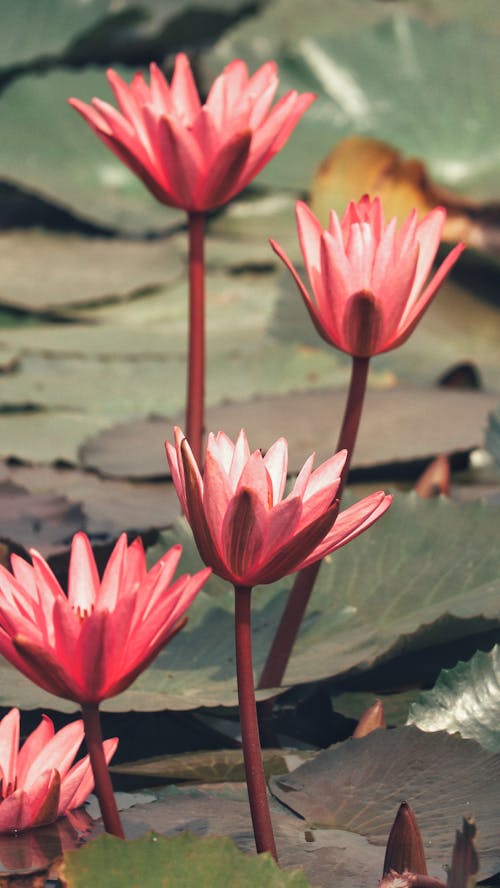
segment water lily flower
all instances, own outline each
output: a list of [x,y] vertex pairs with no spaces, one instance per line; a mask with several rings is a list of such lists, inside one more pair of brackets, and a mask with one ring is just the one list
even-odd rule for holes
[[165,644],[184,624],[182,617],[211,571],[203,570],[192,576],[185,574],[172,583],[182,550],[178,545],[171,548],[148,572],[142,542],[137,538],[129,547],[125,533],[121,536],[115,546],[100,581],[89,540],[84,533],[76,533],[72,543],[67,597],[44,558],[35,550],[31,550],[32,565],[16,555],[11,556],[13,574],[0,565],[0,653],[31,680],[50,693],[78,702],[82,706],[95,704],[126,689],[153,660]]
[[[83,739],[84,733],[83,722],[78,720],[55,732],[52,720],[44,714],[39,725],[27,738],[19,750],[20,724],[19,709],[13,708],[0,722],[0,833],[24,830],[52,822],[69,811],[82,805],[94,786],[92,772],[88,755],[73,765],[73,761]],[[118,745],[118,738],[104,740],[104,750],[107,763],[111,759]]]
[[249,77],[246,64],[241,60],[233,60],[213,83],[205,103],[201,102],[187,56],[180,52],[176,57],[174,73],[170,85],[156,64],[150,65],[150,85],[139,72],[128,86],[113,69],[106,74],[120,110],[95,97],[90,105],[74,98],[68,101],[80,113],[104,144],[139,177],[158,200],[170,206],[181,208],[190,213],[208,211],[225,204],[251,181],[285,144],[301,116],[315,98],[313,94],[300,94],[290,90],[271,108],[278,83],[276,63],[269,61]]
[[359,202],[351,202],[341,220],[331,210],[328,230],[324,230],[316,217],[303,202],[296,202],[296,217],[300,244],[312,293],[308,291],[284,250],[273,240],[271,245],[293,275],[317,331],[329,343],[354,357],[367,358],[395,348],[406,341],[434,297],[443,280],[465,247],[461,242],[453,248],[431,278],[430,273],[439,245],[446,214],[443,208],[437,207],[419,221],[415,209],[407,218],[398,231],[396,218],[385,224],[381,201],[364,195]]
[[209,435],[206,447],[204,471],[202,476],[183,432],[175,427],[175,446],[166,441],[167,454],[175,487],[202,558],[220,576],[239,586],[249,587],[270,583],[315,562],[352,540],[375,522],[389,507],[392,497],[380,491],[362,499],[338,515],[336,498],[347,453],[342,450],[313,471],[314,454],[305,462],[288,496],[283,498],[287,475],[288,446],[284,437],[275,442],[263,457],[260,450],[251,453],[245,432],[241,431],[235,444],[224,432]]

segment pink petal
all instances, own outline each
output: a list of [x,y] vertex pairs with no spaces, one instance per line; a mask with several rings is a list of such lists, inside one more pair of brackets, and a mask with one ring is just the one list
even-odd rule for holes
[[207,524],[212,538],[216,542],[217,548],[221,550],[221,535],[223,520],[234,493],[232,485],[226,472],[214,456],[213,451],[207,447],[204,474],[204,483],[203,506]]
[[222,528],[223,559],[231,581],[243,585],[248,585],[246,579],[248,574],[259,560],[264,541],[264,534],[266,523],[266,509],[259,495],[253,489],[241,488],[228,507]]
[[171,97],[174,104],[176,114],[185,126],[191,126],[199,113],[201,108],[201,104],[188,57],[183,53],[178,53],[176,57],[175,66],[170,88],[171,92]]
[[203,504],[203,483],[200,477],[198,467],[186,439],[184,439],[181,446],[185,483],[185,488],[187,515],[200,555],[205,564],[210,565],[218,574],[223,565],[216,544],[207,525]]
[[155,123],[155,140],[152,146],[155,156],[156,164],[161,171],[168,170],[169,187],[178,205],[189,211],[196,210],[196,196],[199,186],[199,182],[206,173],[206,160],[203,155],[202,147],[198,144],[190,131],[181,125],[174,116],[164,116]]
[[19,789],[8,797],[0,801],[0,833],[11,832],[11,831],[23,829],[24,816],[23,812],[26,795],[23,790]]
[[106,565],[97,595],[97,606],[99,610],[105,610],[112,611],[115,606],[121,590],[124,579],[124,567],[127,551],[127,537],[124,532],[120,536],[113,549]]
[[12,708],[0,721],[0,776],[3,781],[3,792],[5,793],[8,786],[13,790],[16,784],[18,754],[20,730],[20,716],[18,708]]
[[[94,779],[88,755],[76,763],[62,781],[60,795],[58,810],[58,816],[64,815],[67,811],[82,806],[94,788]],[[108,764],[113,756],[118,745],[118,738],[104,740],[103,745],[106,763]]]
[[284,539],[280,548],[260,567],[256,567],[254,572],[249,572],[247,585],[252,585],[272,583],[286,575],[297,570],[297,565],[302,563],[312,549],[316,547],[330,529],[336,518],[338,511],[337,502],[308,525],[304,527],[290,539]]
[[296,204],[296,218],[299,241],[309,280],[317,303],[320,307],[326,300],[324,283],[321,272],[322,263],[321,256],[321,248],[323,229],[315,216],[303,202],[299,201]]
[[37,752],[33,757],[26,771],[24,785],[25,790],[29,790],[41,774],[48,770],[56,769],[63,780],[72,764],[84,737],[84,729],[82,720],[77,720],[67,725],[48,738],[44,749]]
[[94,556],[88,537],[84,533],[80,532],[73,536],[71,551],[68,580],[68,600],[72,608],[81,615],[91,612],[98,594],[100,583]]
[[352,540],[367,529],[385,513],[392,501],[392,496],[386,495],[382,490],[367,497],[340,513],[330,532],[326,534],[323,540],[300,565],[301,569],[319,560]]
[[231,463],[229,471],[229,476],[233,491],[236,491],[238,485],[243,471],[250,457],[250,450],[245,432],[241,429],[234,447]]
[[275,442],[268,450],[263,460],[266,469],[271,479],[273,495],[273,506],[281,501],[285,489],[287,478],[288,454],[288,443],[286,439],[282,437]]
[[210,112],[219,131],[223,130],[235,108],[248,81],[248,71],[245,63],[238,59],[228,64],[224,70],[215,80],[209,92],[205,105]]
[[210,167],[206,171],[194,198],[194,206],[201,211],[215,208],[225,203],[234,192],[235,184],[239,180],[248,158],[252,135],[250,129],[235,133],[217,152],[212,159]]
[[26,739],[19,753],[17,769],[18,785],[22,787],[25,786],[26,776],[32,763],[44,749],[46,745],[54,735],[54,727],[50,717],[43,715],[39,724],[35,729]]

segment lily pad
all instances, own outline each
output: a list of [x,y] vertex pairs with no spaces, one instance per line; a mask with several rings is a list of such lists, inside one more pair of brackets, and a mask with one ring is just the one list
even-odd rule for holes
[[[353,463],[353,469],[385,466],[387,470],[415,461],[424,461],[442,452],[463,454],[482,442],[488,412],[497,400],[483,393],[434,389],[398,388],[387,390],[372,390],[368,393]],[[206,428],[214,432],[221,429],[234,438],[244,426],[252,446],[267,449],[279,436],[286,435],[290,450],[289,472],[297,473],[308,455],[315,450],[318,463],[329,457],[334,449],[345,400],[344,391],[313,390],[258,398],[252,401],[222,404],[208,409],[206,415]],[[82,450],[83,465],[109,477],[135,477],[139,478],[167,476],[169,469],[158,445],[159,437],[172,439],[172,424],[183,425],[183,416],[178,416],[174,423],[162,419],[138,420],[109,429],[86,442]],[[150,454],[147,464],[144,459],[144,451]],[[306,364],[307,352],[301,360]]]
[[9,69],[53,60],[64,54],[74,40],[91,28],[105,16],[110,6],[110,0],[87,0],[83,3],[73,0],[39,0],[35,3],[30,0],[16,0],[16,3],[7,3],[2,10],[2,28],[0,38],[0,54],[1,62],[0,75]]
[[223,888],[230,883],[246,888],[252,888],[264,884],[270,888],[306,888],[310,884],[302,872],[282,872],[268,853],[249,858],[238,851],[229,838],[201,838],[187,834],[169,838],[153,833],[142,838],[128,843],[106,834],[93,841],[77,852],[66,852],[59,868],[59,877],[66,888],[87,888],[90,882],[96,888],[121,888],[125,880],[130,884],[139,884],[144,888],[161,888],[174,884],[182,885],[186,888],[195,888],[200,884],[206,884],[207,872],[210,872],[210,883],[213,888]]
[[442,671],[433,689],[424,693],[411,705],[408,723],[415,725],[424,731],[439,731],[444,730],[450,733],[458,732],[465,738],[474,739],[487,750],[500,753],[500,647],[496,646],[488,653],[478,651],[469,662],[460,662],[452,669]]
[[[255,854],[255,847],[245,784],[225,784],[219,787],[212,785],[187,788],[168,787],[157,792],[158,801],[148,805],[136,806],[123,814],[122,818],[127,837],[132,838],[151,828],[168,835],[175,835],[184,829],[199,836],[227,834],[245,853]],[[361,836],[343,831],[316,831],[306,830],[303,822],[270,798],[270,805],[280,864],[284,868],[301,866],[312,883],[319,888],[331,888],[333,877],[336,888],[351,888],[352,884],[375,885],[382,871],[383,849],[371,845]]]
[[330,748],[286,777],[272,779],[271,786],[273,794],[289,808],[306,819],[310,826],[354,831],[375,844],[384,844],[401,799],[406,799],[411,806],[420,827],[428,860],[437,875],[435,868],[450,863],[450,839],[462,817],[473,813],[481,833],[481,877],[495,873],[500,867],[500,851],[497,840],[499,821],[497,798],[500,787],[500,756],[488,754],[472,741],[464,741],[445,733],[427,734],[413,727],[402,727],[389,731],[376,731],[361,739],[348,741]]
[[[382,378],[391,376],[393,383],[432,385],[447,368],[463,361],[472,362],[478,369],[487,389],[500,394],[500,356],[498,346],[500,327],[499,310],[495,303],[498,285],[496,276],[486,277],[477,272],[469,286],[459,279],[460,265],[456,276],[445,281],[435,299],[404,346],[376,357],[371,361],[371,367]],[[307,347],[319,348],[332,352],[331,347],[319,337],[310,320],[296,287],[290,276],[284,274],[280,281],[280,290],[270,327],[271,334],[280,342],[295,342]],[[298,240],[295,233],[290,240],[280,242],[287,249]],[[348,365],[350,360],[347,356],[339,356]]]
[[[6,500],[0,510],[0,534],[27,548],[34,546],[46,557],[57,551],[68,551],[71,533],[84,529],[91,539],[100,543],[113,541],[125,530],[131,535],[145,534],[169,526],[179,515],[178,500],[172,485],[131,483],[127,481],[103,479],[90,473],[68,468],[56,468],[48,466],[25,466],[0,464],[0,491],[5,490]],[[12,485],[27,491],[19,497],[21,510],[19,521],[13,520],[12,512],[16,504],[10,493]],[[60,525],[60,517],[73,516],[71,525]]]
[[[156,202],[141,182],[108,151],[67,103],[67,99],[72,96],[88,101],[94,96],[111,99],[106,79],[101,70],[90,69],[79,71],[60,70],[44,74],[21,77],[6,87],[1,96],[3,129],[0,177],[19,187],[71,211],[76,217],[99,226],[131,234],[165,231],[183,220],[183,214]],[[134,72],[119,70],[123,76],[130,79]]]
[[[318,97],[279,156],[259,174],[259,185],[307,189],[314,170],[339,139],[357,132],[387,141],[406,153],[427,161],[432,177],[451,188],[489,199],[496,193],[500,155],[494,122],[498,98],[493,88],[500,75],[496,38],[463,20],[437,26],[418,21],[407,4],[391,4],[393,10],[382,3],[385,21],[350,30],[348,38],[336,28],[335,17],[323,4],[304,10],[283,1],[272,6],[272,11],[251,22],[241,24],[223,37],[213,54],[214,67],[230,56],[241,55],[255,65],[271,54],[279,63],[281,88],[316,91]],[[283,29],[283,20],[296,24],[299,33],[294,35],[292,23],[289,30]],[[308,24],[301,27],[299,8]],[[262,41],[262,33],[270,36]]]
[[123,302],[139,294],[162,288],[183,274],[184,265],[173,242],[158,241],[141,243],[114,239],[86,238],[73,235],[57,235],[37,231],[33,232],[5,232],[0,240],[0,259],[3,271],[0,287],[0,305],[28,311],[50,311],[113,302]]
[[[499,553],[497,543],[498,508],[483,504],[428,500],[409,495],[398,497],[381,521],[362,536],[324,561],[284,679],[284,687],[360,675],[403,654],[417,653],[488,631],[500,631],[498,596]],[[182,710],[221,705],[234,706],[237,702],[234,654],[234,593],[230,585],[212,576],[191,607],[187,626],[167,646],[147,671],[123,695],[103,702],[103,709],[112,711],[172,709]],[[291,584],[291,578],[255,591],[253,599],[254,661],[256,675],[262,668]],[[34,686],[5,663],[0,665],[0,705],[17,705],[25,708],[44,707],[73,712],[75,705],[53,697]],[[151,563],[178,541],[184,546],[180,570],[193,572],[201,566],[190,531],[180,519],[151,552]],[[259,692],[260,700],[272,695],[273,690]]]
[[74,533],[83,527],[84,520],[82,510],[78,504],[69,502],[66,498],[56,495],[32,495],[24,488],[9,481],[0,481],[0,537],[3,541],[16,542],[26,547],[34,547],[49,554],[67,549]]
[[[138,777],[168,780],[176,782],[186,780],[207,783],[216,783],[241,781],[245,779],[242,749],[219,749],[214,750],[157,757],[113,766],[111,769],[112,773],[131,775]],[[267,778],[274,774],[281,774],[292,771],[303,761],[315,754],[311,752],[277,749],[263,749],[262,754],[265,773]]]

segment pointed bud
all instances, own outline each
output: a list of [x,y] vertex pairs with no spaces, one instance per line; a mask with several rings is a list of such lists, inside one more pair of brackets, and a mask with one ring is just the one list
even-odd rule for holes
[[382,701],[378,698],[362,715],[353,733],[353,737],[358,738],[363,737],[377,729],[386,729],[386,721]]
[[477,874],[479,867],[479,860],[475,844],[476,827],[472,818],[468,819],[464,818],[462,831],[457,831],[455,843],[453,850],[451,866],[448,875],[448,888],[471,888],[475,883],[474,875]]
[[404,801],[400,806],[389,835],[384,862],[383,871],[383,876],[392,870],[398,873],[409,872],[415,874],[427,875],[427,869],[423,841],[415,817],[408,803]]
[[432,498],[441,495],[450,497],[450,482],[451,474],[449,458],[446,454],[441,454],[429,464],[417,481],[414,488],[418,495],[423,498]]

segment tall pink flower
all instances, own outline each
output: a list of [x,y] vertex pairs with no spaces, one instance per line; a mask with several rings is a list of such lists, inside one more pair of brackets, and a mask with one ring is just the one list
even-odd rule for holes
[[275,62],[267,62],[250,77],[243,60],[233,60],[212,85],[205,103],[201,102],[186,54],[178,53],[170,86],[156,64],[150,65],[150,86],[139,72],[128,86],[113,70],[108,70],[108,79],[121,111],[94,97],[91,106],[73,97],[69,102],[84,118],[102,141],[139,177],[158,200],[191,213],[211,210],[226,203],[249,183],[284,145],[301,116],[315,98],[313,94],[300,95],[291,90],[270,108],[278,85],[277,68]]
[[[52,822],[69,811],[82,805],[93,788],[94,783],[88,755],[72,766],[74,758],[82,742],[84,734],[83,722],[79,719],[55,733],[52,721],[44,715],[39,725],[28,737],[19,750],[20,720],[19,709],[12,709],[0,722],[0,833],[23,830]],[[119,741],[115,738],[104,741],[104,750],[107,763],[112,757]]]
[[79,532],[73,539],[69,571],[68,595],[66,596],[49,566],[38,552],[31,550],[32,565],[14,554],[11,559],[13,574],[0,565],[0,653],[31,680],[50,693],[78,702],[82,706],[95,704],[126,689],[153,660],[165,644],[184,624],[182,617],[211,571],[205,569],[192,576],[185,574],[172,583],[182,550],[178,545],[169,550],[148,572],[141,540],[137,539],[128,547],[125,533],[118,540],[100,581],[90,543],[85,534]]
[[434,275],[430,277],[431,270],[439,245],[446,214],[443,208],[437,207],[418,222],[416,209],[407,218],[398,232],[396,218],[385,224],[380,198],[371,199],[365,195],[358,203],[351,201],[341,221],[332,210],[328,230],[323,230],[318,220],[304,203],[296,202],[296,214],[299,239],[312,293],[306,288],[284,250],[272,240],[271,245],[293,275],[317,331],[329,343],[354,357],[367,358],[397,347],[406,341],[429,305],[443,280],[465,247],[460,243],[450,252]]
[[239,586],[249,587],[270,583],[317,561],[354,538],[374,523],[389,508],[392,498],[380,491],[365,498],[338,515],[337,495],[347,451],[339,452],[313,471],[314,454],[304,464],[289,495],[283,498],[287,475],[288,446],[284,437],[275,442],[264,457],[259,449],[251,454],[245,432],[241,431],[235,444],[222,432],[208,437],[203,477],[180,428],[175,428],[175,447],[166,441],[166,449],[174,483],[185,514],[191,526],[201,557],[220,576]]

